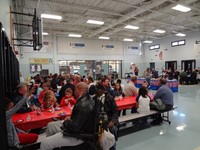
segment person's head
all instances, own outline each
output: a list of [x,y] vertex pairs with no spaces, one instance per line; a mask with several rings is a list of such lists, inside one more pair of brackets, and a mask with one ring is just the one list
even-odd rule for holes
[[75,87],[75,98],[77,99],[81,97],[82,95],[87,94],[88,90],[88,85],[87,84],[83,82],[79,82]]
[[49,90],[47,91],[46,92],[44,96],[44,101],[46,105],[45,107],[48,107],[46,108],[53,106],[56,101],[57,101],[55,95],[53,91]]
[[116,83],[115,86],[115,90],[121,90],[121,85],[118,83]]
[[161,86],[166,84],[167,83],[166,78],[162,77],[158,80],[158,85],[160,85]]
[[104,91],[104,86],[103,85],[99,83],[99,84],[96,85],[96,93],[97,97],[101,97],[99,96],[103,95]]
[[148,86],[148,82],[146,80],[142,82],[142,86],[147,88]]
[[5,98],[5,110],[7,111],[11,109],[14,105],[11,99],[7,98]]
[[135,83],[137,82],[137,76],[132,76],[131,79],[132,82]]
[[50,89],[50,85],[49,82],[43,82],[42,87],[43,90],[49,90]]
[[72,96],[73,92],[71,88],[67,88],[65,91],[65,96],[68,98]]
[[103,86],[108,86],[109,84],[109,80],[107,78],[103,78],[101,82]]
[[115,81],[121,85],[121,79],[117,79],[117,81]]
[[28,90],[26,85],[24,84],[19,84],[17,87],[17,89],[18,93],[19,93],[24,96],[27,92],[27,90]]
[[94,81],[92,77],[90,75],[88,78],[88,84],[95,82]]
[[139,90],[138,96],[146,97],[146,96],[148,93],[148,91],[146,87],[142,86]]

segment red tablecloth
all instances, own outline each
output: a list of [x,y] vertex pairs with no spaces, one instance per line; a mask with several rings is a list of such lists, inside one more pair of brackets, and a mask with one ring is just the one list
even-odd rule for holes
[[136,104],[136,97],[134,96],[130,96],[132,97],[125,97],[121,99],[123,100],[117,100],[116,103],[118,107],[119,110],[121,110],[134,107]]
[[[45,111],[41,112],[41,115],[37,115],[37,112],[35,111],[30,112],[22,114],[15,114],[12,118],[13,121],[16,127],[23,130],[35,129],[37,128],[46,127],[48,123],[52,121],[52,118],[61,118],[58,114],[62,112],[65,112],[67,116],[71,116],[72,111],[71,109],[67,107],[63,107],[62,110],[56,111],[54,113],[44,110]],[[27,121],[28,114],[30,116],[30,120]],[[20,121],[22,122],[17,122]]]

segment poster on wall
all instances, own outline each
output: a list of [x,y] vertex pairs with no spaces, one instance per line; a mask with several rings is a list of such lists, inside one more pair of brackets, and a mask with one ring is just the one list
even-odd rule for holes
[[127,53],[130,54],[139,54],[139,47],[137,46],[128,46],[127,49]]
[[30,64],[30,73],[34,73],[38,72],[39,73],[42,69],[42,64]]

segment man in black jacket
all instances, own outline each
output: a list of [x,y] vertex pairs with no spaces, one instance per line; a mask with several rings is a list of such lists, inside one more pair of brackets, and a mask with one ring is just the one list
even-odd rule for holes
[[[105,124],[107,121],[107,125],[105,125],[105,128],[109,128],[110,132],[115,136],[115,140],[117,140],[118,136],[117,138],[118,127],[117,127],[119,123],[118,120],[119,115],[118,117],[119,111],[118,113],[118,108],[114,99],[109,93],[104,92],[104,86],[102,84],[98,84],[96,87],[96,94],[98,101],[99,99],[101,103],[100,110],[101,112],[105,112],[104,116],[103,117],[105,121]],[[111,150],[115,150],[116,148],[116,143],[114,146],[109,149]]]
[[[60,121],[49,123],[47,127],[47,135],[48,137],[42,140],[41,143],[40,150],[51,150],[56,147],[67,146],[75,146],[80,144],[84,142],[83,141],[79,139],[71,137],[65,136],[63,136],[63,132],[74,133],[88,133],[90,130],[90,122],[91,115],[94,109],[95,102],[88,94],[88,87],[86,83],[81,82],[76,85],[75,90],[75,96],[77,100],[77,102],[74,106],[72,113],[71,118],[67,118],[64,122],[60,122]],[[64,131],[60,129],[61,125],[64,130]]]

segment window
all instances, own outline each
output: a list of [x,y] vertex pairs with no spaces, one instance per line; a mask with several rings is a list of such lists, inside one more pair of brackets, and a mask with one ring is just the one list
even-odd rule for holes
[[172,47],[185,45],[186,43],[186,41],[184,40],[178,40],[180,41],[175,41],[171,42],[171,45]]
[[150,51],[151,50],[160,49],[160,45],[158,43],[157,45],[153,45],[149,46]]

